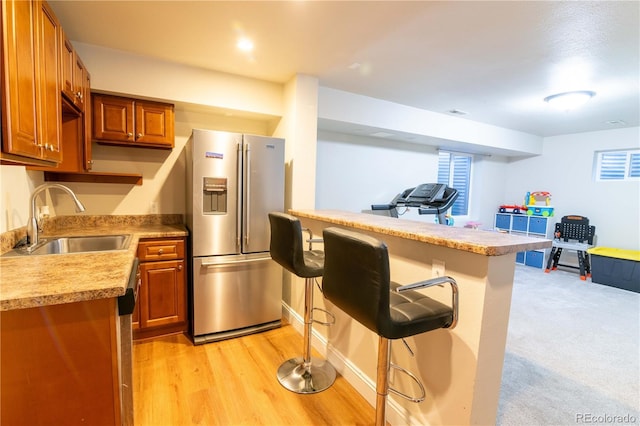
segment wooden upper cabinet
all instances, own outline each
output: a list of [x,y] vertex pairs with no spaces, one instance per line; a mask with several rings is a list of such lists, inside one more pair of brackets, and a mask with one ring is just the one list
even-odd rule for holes
[[78,107],[80,111],[84,112],[87,98],[85,94],[86,75],[88,73],[85,67],[70,41],[61,28],[61,34],[62,44],[61,48],[62,68],[62,92],[72,104]]
[[62,29],[61,28],[62,43],[60,52],[62,76],[62,92],[73,104],[73,99],[75,96],[74,88],[75,88],[73,80],[74,77],[75,51],[70,41]]
[[37,22],[39,52],[38,75],[38,103],[39,140],[43,150],[42,157],[46,160],[51,160],[57,163],[62,161],[61,138],[61,106],[60,69],[61,26],[47,2],[37,2],[38,7]]
[[121,145],[160,148],[174,148],[174,106],[170,104],[101,94],[92,94],[93,139],[99,143]]
[[55,164],[61,160],[60,141],[61,124],[60,63],[59,51],[60,47],[60,25],[47,3],[42,1],[22,1],[8,0],[2,2],[2,43],[3,47],[2,90],[4,95],[2,101],[2,161],[21,164]]
[[154,144],[163,146],[167,145],[173,148],[174,142],[174,114],[173,105],[143,101],[135,101],[135,135],[137,143],[150,144]]
[[123,142],[125,143],[134,141],[133,135],[134,127],[133,117],[134,111],[134,105],[132,100],[119,97],[93,94],[92,97],[92,113],[93,117],[92,126],[92,131],[93,139],[100,141]]

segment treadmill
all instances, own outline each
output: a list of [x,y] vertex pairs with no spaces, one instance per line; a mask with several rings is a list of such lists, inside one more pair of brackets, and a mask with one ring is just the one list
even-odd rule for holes
[[371,209],[378,214],[383,213],[392,217],[398,217],[398,207],[417,207],[419,215],[432,214],[437,215],[439,224],[446,224],[445,214],[452,206],[459,194],[457,189],[448,186],[444,184],[434,183],[425,183],[412,188],[409,188],[396,195],[390,203],[386,204],[377,204],[371,205]]

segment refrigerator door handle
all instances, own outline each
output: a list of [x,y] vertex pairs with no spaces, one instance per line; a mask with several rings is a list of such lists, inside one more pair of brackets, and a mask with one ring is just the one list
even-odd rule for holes
[[237,195],[236,228],[236,248],[240,253],[241,249],[241,236],[242,228],[241,230],[242,222],[242,186],[240,183],[240,179],[242,175],[242,160],[243,152],[242,141],[237,148],[238,152],[237,159],[237,183],[238,181],[237,190]]
[[237,264],[244,264],[249,263],[262,262],[271,260],[271,257],[261,257],[263,258],[249,259],[232,261],[218,262],[202,262],[201,267],[213,268],[214,267],[220,267],[233,266]]
[[251,198],[250,193],[250,186],[251,164],[251,151],[249,142],[245,142],[245,150],[246,154],[244,175],[245,181],[245,194],[246,198],[245,203],[246,210],[245,211],[245,235],[244,233],[245,240],[244,244],[247,249],[249,245],[250,231],[250,224],[249,215],[251,211],[251,207],[250,202]]

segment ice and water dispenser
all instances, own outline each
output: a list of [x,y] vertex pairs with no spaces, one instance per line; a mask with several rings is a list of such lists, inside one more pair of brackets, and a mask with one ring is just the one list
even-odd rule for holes
[[226,213],[227,211],[227,178],[204,177],[203,186],[203,214]]

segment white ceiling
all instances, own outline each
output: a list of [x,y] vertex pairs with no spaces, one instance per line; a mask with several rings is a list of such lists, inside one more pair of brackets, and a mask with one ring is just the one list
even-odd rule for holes
[[[455,109],[467,112],[464,118],[542,136],[574,133],[640,125],[640,2],[636,1],[467,1],[256,1],[49,1],[71,40],[142,54],[199,67],[281,83],[288,81],[297,73],[318,76],[320,85],[446,114]],[[553,110],[541,100],[551,94],[571,90],[593,90],[598,94],[580,111],[560,112]],[[256,46],[252,54],[241,54],[235,47],[236,39],[243,34],[253,39]],[[613,120],[623,120],[626,124],[606,124]]]

